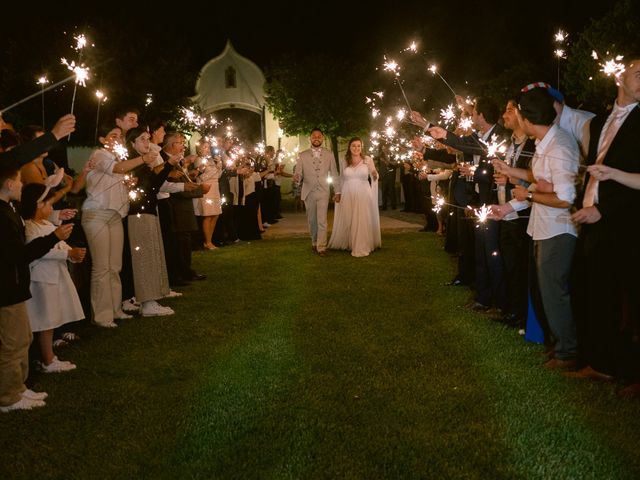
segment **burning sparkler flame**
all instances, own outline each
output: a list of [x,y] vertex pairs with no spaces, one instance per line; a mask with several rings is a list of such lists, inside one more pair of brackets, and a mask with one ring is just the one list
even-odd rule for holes
[[86,86],[86,82],[89,78],[89,68],[84,66],[84,64],[80,65],[76,65],[75,61],[68,62],[65,58],[61,59],[62,64],[66,66],[69,70],[74,72],[75,76],[75,83],[82,86]]
[[568,34],[562,30],[559,30],[554,36],[555,41],[559,43],[561,43],[565,41],[568,37]]

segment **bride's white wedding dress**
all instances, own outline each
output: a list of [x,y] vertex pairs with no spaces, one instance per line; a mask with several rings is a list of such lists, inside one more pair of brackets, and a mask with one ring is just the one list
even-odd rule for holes
[[371,158],[367,157],[356,166],[343,167],[341,171],[341,201],[335,204],[335,212],[332,232],[327,248],[345,250],[350,250],[352,256],[357,257],[367,256],[372,251],[381,246],[380,221],[378,207],[378,185],[377,180],[368,181],[370,172],[374,170]]

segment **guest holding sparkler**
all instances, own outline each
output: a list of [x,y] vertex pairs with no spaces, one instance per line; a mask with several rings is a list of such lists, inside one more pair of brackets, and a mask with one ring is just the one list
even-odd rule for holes
[[[465,136],[458,136],[440,127],[435,126],[427,128],[427,133],[444,144],[471,156],[472,162],[462,165],[459,172],[469,180],[464,183],[459,177],[455,179],[455,189],[456,203],[462,207],[488,205],[496,202],[489,144],[502,144],[508,136],[506,130],[497,123],[500,113],[496,104],[488,98],[479,98],[474,102],[471,119],[478,132]],[[476,284],[476,293],[475,302],[471,308],[478,311],[488,311],[492,306],[501,311],[506,308],[506,288],[504,283],[503,264],[499,251],[499,223],[490,219],[476,229],[469,229],[470,222],[462,216],[462,224],[458,224],[461,254],[459,277],[470,278],[470,274],[463,271],[471,265],[466,260],[475,255],[474,265]],[[412,112],[412,120],[423,128],[428,126],[426,121],[418,112]],[[471,254],[471,244],[475,246]]]
[[[521,330],[525,329],[528,305],[528,277],[531,288],[532,298],[539,298],[534,262],[529,266],[529,255],[531,248],[530,237],[526,233],[530,208],[517,212],[513,212],[503,217],[500,230],[500,248],[503,258],[507,292],[507,303],[506,310],[499,320],[509,326],[517,327]],[[535,150],[535,140],[526,135],[517,114],[518,106],[517,101],[513,99],[508,101],[503,115],[504,127],[512,131],[511,140],[507,148],[504,161],[507,166],[522,169],[530,169],[532,155]],[[521,184],[521,180],[513,179],[513,184],[507,174],[495,172],[494,179],[497,185],[497,193],[498,205],[493,205],[492,210],[499,210],[501,206],[513,199],[512,191],[516,185]],[[544,329],[546,323],[543,308],[536,309],[536,316]],[[541,301],[533,303],[541,305]]]
[[[41,370],[47,373],[74,370],[77,366],[71,362],[59,360],[53,351],[53,335],[54,329],[68,323],[84,319],[84,313],[75,287],[68,270],[67,261],[83,262],[86,252],[85,248],[73,248],[63,241],[59,241],[46,255],[30,263],[32,299],[27,300],[26,304],[32,331],[37,332],[38,343],[41,356]],[[47,186],[33,182],[23,188],[20,208],[22,216],[25,220],[26,243],[45,237],[56,230],[56,226],[48,220],[53,210],[54,193]]]
[[[20,199],[22,186],[19,170],[19,155],[9,158],[2,152],[0,159],[0,275],[2,287],[0,291],[0,411],[27,410],[45,405],[44,399],[48,396],[45,392],[33,392],[24,385],[28,375],[29,367],[28,351],[31,340],[31,331],[25,302],[31,297],[29,263],[46,254],[58,241],[67,239],[71,233],[73,226],[69,224],[60,226],[53,232],[30,243],[25,246],[25,229],[23,221],[16,212],[12,202]],[[37,156],[49,143],[30,147],[28,156],[34,152]],[[74,122],[69,123],[69,129],[66,134],[73,130]]]
[[[630,175],[639,176],[640,168],[637,152],[638,133],[640,128],[640,55],[627,56],[623,72],[617,76],[617,95],[610,115],[596,117],[591,121],[589,151],[587,159],[588,170],[580,208],[571,218],[582,226],[580,251],[585,269],[580,276],[582,293],[584,341],[580,345],[584,367],[575,375],[583,378],[604,379],[608,376],[638,380],[640,360],[630,361],[633,339],[639,328],[638,304],[640,257],[637,241],[638,237],[637,205],[640,201],[640,191],[632,188],[628,181]],[[600,180],[610,175],[620,177],[621,171],[626,172],[627,182]]]
[[151,155],[137,155],[129,160],[124,148],[121,128],[105,122],[98,130],[98,139],[102,146],[93,152],[88,162],[94,166],[86,177],[86,191],[87,197],[83,204],[81,221],[87,240],[92,262],[90,291],[93,316],[92,321],[95,325],[106,328],[118,327],[114,320],[132,318],[122,308],[122,290],[120,276],[122,264],[124,241],[123,221],[126,217],[129,209],[129,201],[127,189],[125,175],[135,168],[155,160]]
[[570,210],[576,196],[575,183],[579,165],[580,152],[576,141],[571,135],[553,123],[556,116],[552,98],[544,88],[536,88],[520,94],[518,114],[525,135],[536,137],[538,141],[530,170],[509,167],[505,162],[494,161],[496,170],[510,177],[521,179],[532,184],[528,188],[517,184],[512,191],[514,199],[500,207],[494,214],[500,218],[514,211],[524,210],[532,205],[527,232],[533,239],[537,274],[544,309],[555,344],[553,356],[544,366],[553,369],[572,369],[576,367],[577,347],[576,327],[572,310],[569,286],[569,280],[576,244],[577,230],[571,219]]
[[129,193],[130,205],[128,216],[129,240],[132,257],[133,274],[136,300],[141,304],[140,313],[144,316],[162,316],[174,314],[173,309],[159,305],[157,300],[167,296],[170,290],[164,255],[162,237],[157,212],[157,192],[179,160],[176,156],[164,163],[157,152],[150,152],[150,136],[146,129],[137,127],[129,130],[126,139],[126,144],[130,154],[151,157],[150,162],[137,168],[133,172],[137,181]]
[[219,156],[212,156],[211,143],[208,139],[202,138],[196,146],[196,152],[198,159],[195,163],[196,179],[196,183],[201,185],[204,184],[209,187],[209,191],[202,197],[193,199],[195,215],[202,217],[202,229],[204,237],[204,248],[210,250],[218,248],[212,242],[212,238],[218,217],[222,212],[219,188],[219,179],[222,172],[221,160]]
[[0,161],[15,160],[21,165],[25,165],[43,153],[48,151],[55,147],[60,139],[75,131],[76,120],[74,115],[69,114],[60,118],[56,123],[50,132],[48,132],[41,136],[34,138],[33,140],[0,153]]
[[173,170],[168,177],[169,181],[185,184],[183,192],[171,193],[170,200],[173,221],[172,230],[175,236],[177,256],[177,273],[179,281],[202,280],[206,279],[205,275],[199,274],[192,269],[191,264],[192,255],[191,234],[198,231],[197,219],[194,212],[193,199],[202,197],[209,189],[206,184],[196,185],[191,179],[187,171],[188,165],[196,159],[196,155],[184,157],[186,146],[186,140],[183,134],[179,132],[170,132],[166,134],[161,156],[166,161],[171,160],[174,165]]

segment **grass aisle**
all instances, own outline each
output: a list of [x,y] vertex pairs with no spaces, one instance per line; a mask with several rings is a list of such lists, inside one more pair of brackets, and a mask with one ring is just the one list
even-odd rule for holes
[[114,332],[81,326],[81,341],[60,355],[78,363],[78,371],[52,376],[34,375],[36,389],[45,389],[51,396],[45,409],[0,416],[0,478],[543,478],[639,478],[640,417],[637,402],[616,399],[611,386],[567,380],[540,367],[539,347],[525,344],[517,334],[461,307],[469,301],[469,291],[441,286],[452,275],[453,265],[431,234],[407,233],[384,236],[384,249],[364,259],[354,259],[345,253],[332,252],[326,259],[311,255],[305,239],[286,239],[258,242],[197,254],[194,260],[210,278],[184,289],[185,296],[169,303],[179,312],[173,317],[125,321]]

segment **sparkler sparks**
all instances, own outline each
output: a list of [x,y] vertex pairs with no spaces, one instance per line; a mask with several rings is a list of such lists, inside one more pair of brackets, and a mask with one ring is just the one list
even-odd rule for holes
[[444,198],[440,195],[437,195],[435,199],[434,205],[432,209],[436,214],[440,212],[446,203]]
[[487,148],[487,158],[498,158],[498,154],[504,155],[506,149],[505,140],[498,142],[498,138],[497,135],[492,135],[489,142],[487,142],[481,139],[480,140]]
[[476,209],[469,206],[469,207],[466,208],[472,209],[478,220],[478,223],[486,223],[486,221],[491,213],[491,206],[488,206],[484,204],[478,209]]
[[449,127],[455,122],[456,118],[456,114],[454,105],[449,104],[446,109],[440,109],[440,116],[442,119],[444,124]]
[[560,43],[564,42],[568,37],[568,34],[562,30],[558,30],[558,31],[554,36],[555,42]]
[[[624,63],[621,63],[625,56],[621,55],[617,55],[608,60],[599,63],[600,67],[601,67],[600,71],[604,73],[605,75],[610,76],[617,78],[624,73],[626,69]],[[591,55],[594,60],[599,60],[600,58],[597,52],[593,50]],[[609,55],[609,51],[605,54]]]
[[403,52],[410,51],[414,53],[418,52],[417,51],[417,43],[414,41],[412,41],[410,45],[406,48],[403,51]]
[[87,43],[87,40],[84,34],[80,34],[76,36],[74,36],[74,37],[76,41],[76,46],[72,48],[79,52],[86,47]]
[[[115,143],[113,147],[113,153],[121,160],[126,160],[128,157],[128,151],[126,147],[122,144],[120,143]],[[125,180],[128,180],[127,176],[125,176]]]
[[65,58],[61,58],[61,63],[67,67],[70,71],[74,72],[75,76],[75,81],[76,85],[86,86],[86,82],[89,78],[89,68],[83,65],[76,65],[75,61],[68,62]]
[[400,73],[399,74],[400,67],[396,61],[392,60],[387,60],[386,55],[385,57],[384,70],[394,73],[394,78],[397,84],[398,85],[409,110],[412,111],[412,109],[403,87],[399,79]]

